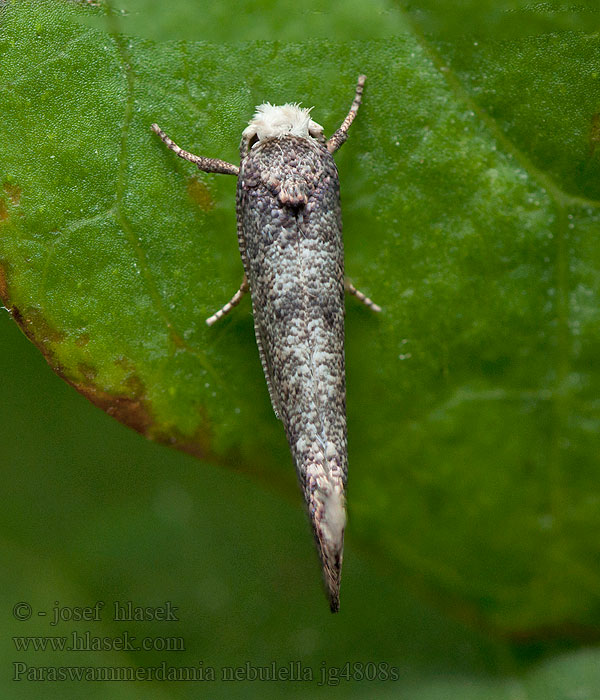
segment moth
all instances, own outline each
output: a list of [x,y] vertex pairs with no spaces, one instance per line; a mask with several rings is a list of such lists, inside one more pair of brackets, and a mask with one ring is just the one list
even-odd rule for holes
[[311,119],[311,110],[294,103],[281,105],[261,104],[243,132],[240,147],[240,166],[216,159],[194,155],[178,147],[155,123],[151,127],[167,147],[205,172],[237,175],[237,235],[245,274],[239,288],[231,300],[206,321],[211,326],[235,307],[247,292],[251,294],[256,340],[275,416],[282,420],[312,524],[331,610],[338,611],[346,513],[347,447],[344,345],[344,289],[351,293],[376,312],[381,308],[345,280],[338,173],[332,154],[343,144],[360,105],[366,76],[360,75],[350,110],[338,130],[326,141],[323,127]]

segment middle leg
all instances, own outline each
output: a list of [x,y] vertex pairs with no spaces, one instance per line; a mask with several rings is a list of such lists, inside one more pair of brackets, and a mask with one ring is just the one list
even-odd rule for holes
[[354,296],[374,312],[381,312],[381,307],[374,302],[368,297],[360,291],[346,279],[345,282],[345,287],[346,291]]
[[234,307],[238,305],[243,297],[249,290],[247,279],[245,273],[243,279],[243,280],[238,290],[231,299],[231,300],[215,313],[206,320],[207,325],[211,326],[224,316],[228,314]]

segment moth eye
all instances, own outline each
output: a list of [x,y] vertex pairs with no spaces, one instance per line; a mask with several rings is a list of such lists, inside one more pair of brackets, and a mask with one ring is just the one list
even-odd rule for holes
[[258,136],[256,133],[250,140],[248,144],[248,150],[250,150],[259,140]]

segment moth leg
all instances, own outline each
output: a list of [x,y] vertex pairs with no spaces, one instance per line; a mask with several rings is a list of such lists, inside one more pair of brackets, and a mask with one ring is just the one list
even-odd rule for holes
[[207,325],[211,326],[224,316],[228,314],[235,306],[237,306],[243,297],[249,290],[247,279],[245,273],[243,279],[243,280],[238,290],[228,303],[227,303],[213,315],[206,320]]
[[351,284],[348,280],[345,280],[345,287],[346,291],[354,296],[374,312],[381,312],[381,307],[375,303],[368,297]]
[[178,156],[195,164],[200,170],[210,173],[214,173],[238,175],[239,171],[239,167],[226,161],[194,155],[182,149],[176,144],[161,130],[157,124],[151,124],[152,131],[157,134],[167,147],[175,152]]
[[327,142],[327,148],[330,153],[334,153],[345,141],[348,135],[347,132],[355,117],[361,103],[363,90],[366,79],[366,75],[360,75],[358,79],[355,96],[351,108],[342,124]]

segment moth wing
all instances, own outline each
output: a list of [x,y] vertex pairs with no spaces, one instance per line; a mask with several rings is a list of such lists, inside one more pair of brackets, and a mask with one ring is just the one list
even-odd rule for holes
[[264,347],[266,341],[265,324],[265,319],[264,314],[259,304],[253,304],[254,324],[256,340],[269,394],[273,409],[277,418],[281,420],[280,398],[276,388],[273,370]]
[[[266,253],[265,246],[265,237],[269,237],[268,211],[277,208],[277,196],[258,178],[246,177],[238,186],[238,239],[241,256],[249,284],[253,310],[255,336],[272,406],[277,418],[281,420],[281,401],[277,388],[277,382],[274,375],[274,368],[269,360],[268,348],[269,338],[268,327],[269,301],[266,289],[258,283],[257,270]],[[259,198],[262,205],[257,206]]]

